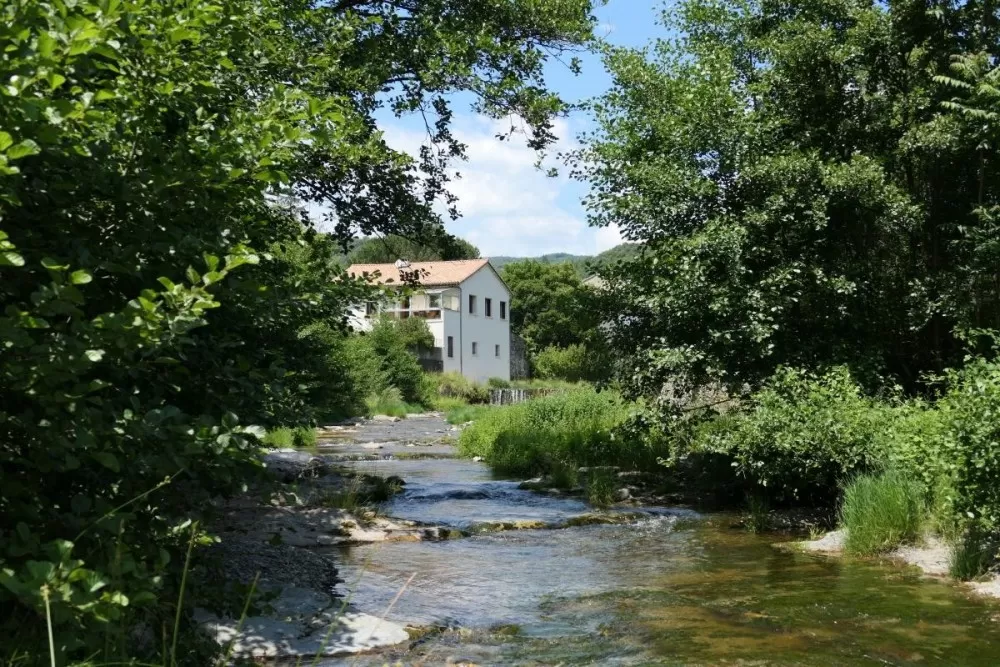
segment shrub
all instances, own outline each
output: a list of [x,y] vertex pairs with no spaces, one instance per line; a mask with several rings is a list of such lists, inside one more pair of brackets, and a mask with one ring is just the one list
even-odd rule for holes
[[694,433],[690,446],[696,452],[729,456],[736,472],[753,486],[766,491],[777,499],[829,503],[837,497],[839,481],[880,468],[885,461],[887,405],[864,396],[845,368],[836,368],[821,376],[787,368],[776,374],[763,389],[754,395],[742,412],[732,414]]
[[951,488],[949,508],[951,515],[959,525],[969,527],[972,533],[996,534],[1000,527],[1000,425],[1000,364],[982,359],[974,359],[961,369],[949,371],[946,376],[949,387],[937,406],[945,423],[945,435],[938,450],[927,456],[937,461],[939,484]]
[[293,431],[293,438],[294,446],[299,447],[314,447],[318,441],[318,436],[316,431],[314,428],[306,427],[296,427]]
[[770,503],[766,495],[758,493],[752,493],[747,496],[747,509],[748,513],[746,518],[745,525],[748,531],[756,534],[767,531],[771,526]]
[[487,403],[489,399],[489,392],[487,388],[475,383],[458,373],[450,372],[435,376],[437,381],[437,392],[439,396],[451,398],[459,398],[471,404]]
[[555,379],[573,382],[594,379],[595,371],[590,352],[583,344],[574,344],[566,347],[551,346],[544,349],[536,355],[533,361],[533,365],[536,376],[541,379]]
[[490,377],[487,383],[487,387],[490,389],[507,389],[512,387],[511,382],[502,378],[496,377]]
[[385,415],[403,418],[412,413],[420,412],[422,408],[418,405],[413,405],[404,401],[401,392],[396,388],[391,386],[370,396],[366,401],[366,405],[370,415]]
[[571,462],[556,461],[550,466],[549,475],[549,482],[553,488],[568,490],[576,488],[579,482],[578,475],[578,466]]
[[619,437],[613,432],[629,417],[630,409],[617,394],[610,392],[599,393],[591,389],[579,389],[572,392],[552,395],[511,406],[495,407],[483,413],[478,420],[464,430],[459,443],[462,453],[471,456],[482,456],[500,473],[523,475],[545,473],[564,463],[580,465],[617,465],[633,468],[656,466],[656,454],[636,439]]
[[917,537],[922,514],[921,486],[898,472],[893,471],[877,475],[861,475],[852,480],[845,489],[841,513],[842,524],[847,532],[845,547],[849,552],[861,555],[867,555],[886,552]]
[[407,346],[407,342],[400,331],[398,323],[405,322],[384,317],[379,319],[368,336],[373,350],[380,361],[381,372],[387,385],[379,388],[380,391],[390,386],[398,389],[403,400],[410,403],[420,403],[428,398],[422,395],[423,388],[423,372],[416,357]]
[[450,424],[458,425],[476,421],[494,408],[488,405],[470,405],[464,402],[462,402],[447,410],[446,419]]
[[382,361],[376,352],[371,337],[363,335],[351,335],[344,343],[344,354],[346,358],[347,373],[351,376],[353,385],[360,396],[368,397],[383,390],[390,385],[390,381],[382,365]]
[[294,433],[292,428],[283,428],[269,430],[263,439],[263,443],[269,447],[284,449],[293,447],[294,443]]
[[955,536],[996,534],[1000,529],[1000,486],[997,482],[1000,469],[1000,424],[995,417],[1000,411],[1000,364],[975,357],[964,368],[948,370],[944,376],[943,395],[933,404],[915,401],[898,408],[888,428],[891,442],[889,454],[893,464],[922,486],[925,499],[942,532]]
[[618,487],[617,483],[617,479],[614,471],[607,468],[598,467],[591,469],[588,473],[588,478],[586,491],[588,502],[597,507],[607,507],[614,503],[615,499],[615,493]]
[[986,573],[997,560],[997,554],[998,546],[996,537],[988,534],[977,528],[971,528],[953,545],[949,570],[951,576],[961,580],[969,580],[974,579]]

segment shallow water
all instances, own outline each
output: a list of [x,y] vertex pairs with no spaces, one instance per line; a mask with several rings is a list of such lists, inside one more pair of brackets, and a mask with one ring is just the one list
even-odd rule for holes
[[[732,527],[733,518],[665,508],[632,524],[499,532],[446,542],[393,543],[341,549],[341,575],[356,607],[380,615],[415,573],[387,618],[396,622],[451,628],[394,651],[348,664],[444,664],[448,658],[466,658],[479,664],[580,665],[1000,665],[1000,606],[970,597],[953,584],[928,579],[895,564],[808,555],[780,546],[780,536],[756,536]],[[393,515],[462,527],[480,521],[539,519],[555,522],[588,510],[580,500],[546,496],[516,489],[516,483],[493,479],[484,466],[465,460],[391,460],[353,464],[367,471],[406,478],[407,490],[386,509]]]

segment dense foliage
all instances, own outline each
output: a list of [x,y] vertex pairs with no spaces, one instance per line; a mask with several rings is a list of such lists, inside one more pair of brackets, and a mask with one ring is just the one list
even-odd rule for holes
[[924,514],[920,485],[896,470],[878,475],[861,475],[853,479],[846,485],[841,510],[841,522],[847,532],[845,550],[860,555],[868,555],[890,551],[905,542],[912,542],[918,538]]
[[478,248],[464,240],[445,235],[438,238],[422,238],[419,243],[399,235],[388,235],[384,237],[370,237],[358,240],[347,256],[347,263],[393,263],[400,259],[413,262],[422,261],[476,259],[480,256]]
[[887,375],[909,390],[917,388],[921,373],[959,362],[962,350],[952,334],[954,325],[995,326],[999,320],[995,210],[1000,191],[996,171],[995,58],[965,54],[998,53],[999,24],[993,4],[810,0],[803,2],[685,0],[664,16],[674,35],[646,51],[607,48],[605,59],[615,81],[611,90],[591,104],[599,129],[586,136],[577,161],[578,175],[593,185],[588,201],[595,224],[618,224],[626,238],[643,243],[646,251],[620,268],[605,271],[617,298],[616,350],[635,358],[632,390],[652,395],[666,382],[691,384],[720,380],[736,391],[757,387],[781,365],[809,368],[845,363],[870,387]]
[[657,457],[651,449],[635,439],[616,437],[611,433],[628,419],[632,408],[613,392],[598,392],[583,388],[554,394],[516,405],[492,409],[482,414],[474,423],[463,430],[459,443],[462,453],[471,456],[481,456],[495,469],[504,474],[525,475],[551,472],[557,468],[602,465],[618,465],[630,468],[647,468],[655,466]]
[[821,376],[790,369],[782,369],[740,409],[700,427],[694,440],[694,452],[726,455],[731,460],[734,471],[753,486],[765,487],[777,500],[834,504],[841,483],[855,475],[877,469],[885,463],[885,436],[887,420],[882,404],[865,396],[845,368],[837,368]]
[[[564,107],[543,85],[544,60],[589,38],[591,0],[382,2],[103,0],[13,0],[0,6],[0,339],[0,663],[17,653],[20,664],[47,663],[46,618],[51,615],[57,663],[76,657],[154,657],[157,663],[206,664],[188,641],[177,642],[173,620],[186,544],[204,539],[194,523],[213,498],[240,488],[256,465],[255,448],[265,429],[298,426],[357,410],[361,399],[343,331],[346,305],[365,299],[366,289],[342,277],[337,257],[356,233],[438,237],[442,227],[431,206],[447,186],[447,161],[464,153],[449,133],[448,92],[469,90],[477,108],[496,117],[514,113],[525,119],[536,149],[551,141],[549,118]],[[386,146],[374,116],[382,106],[397,114],[431,109],[437,119],[429,131],[440,147],[415,160]],[[331,237],[314,232],[305,210],[324,210]]]
[[633,258],[641,253],[641,247],[636,244],[628,243],[623,243],[596,255],[575,255],[567,253],[551,253],[535,257],[492,256],[489,260],[498,271],[502,271],[505,266],[511,263],[523,261],[530,259],[545,264],[571,264],[583,278],[593,275],[603,268],[615,264],[620,261]]

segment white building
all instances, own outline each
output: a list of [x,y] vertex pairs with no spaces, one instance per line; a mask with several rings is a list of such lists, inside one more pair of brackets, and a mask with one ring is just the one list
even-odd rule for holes
[[419,317],[425,319],[435,339],[435,347],[432,358],[424,360],[426,367],[435,367],[446,372],[456,372],[473,381],[484,382],[494,377],[510,380],[510,291],[487,259],[442,261],[384,264],[355,264],[348,268],[348,274],[355,277],[366,277],[373,283],[388,287],[408,288],[410,295],[356,308],[351,312],[351,323],[356,330],[369,331],[375,318],[381,313],[400,318]]

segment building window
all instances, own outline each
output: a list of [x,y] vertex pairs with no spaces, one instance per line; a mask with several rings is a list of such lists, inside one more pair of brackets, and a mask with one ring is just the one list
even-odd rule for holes
[[468,303],[469,313],[475,316],[476,312],[476,299],[477,299],[476,295],[471,295],[470,293]]
[[447,336],[447,356],[450,358],[454,358],[454,340],[453,336]]
[[496,346],[495,344],[495,354],[496,358],[500,358],[501,354],[501,347],[498,343]]
[[472,345],[472,355],[477,357],[478,353],[478,343],[474,341],[473,341],[471,345]]
[[485,316],[489,318],[492,317],[492,299],[488,298],[485,298],[484,302]]
[[442,306],[442,299],[440,294],[429,294],[429,305],[430,309],[440,309]]
[[500,305],[500,319],[506,320],[507,316],[507,303],[501,300]]

